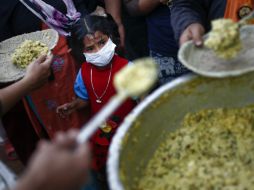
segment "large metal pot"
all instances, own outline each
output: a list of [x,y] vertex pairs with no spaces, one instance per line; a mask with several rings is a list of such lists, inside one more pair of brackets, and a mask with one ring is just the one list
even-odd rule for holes
[[179,78],[174,81],[163,86],[145,99],[126,119],[115,135],[110,149],[108,162],[107,164],[110,188],[114,190],[133,189],[133,185],[139,179],[142,174],[143,169],[161,142],[165,139],[165,135],[179,127],[179,125],[186,113],[198,111],[207,108],[232,107],[239,107],[249,105],[254,103],[254,73],[250,73],[240,77],[220,79],[213,79],[205,78],[194,75],[187,75]]

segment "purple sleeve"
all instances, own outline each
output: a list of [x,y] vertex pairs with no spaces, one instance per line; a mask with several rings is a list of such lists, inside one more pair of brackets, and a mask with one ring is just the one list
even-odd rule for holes
[[176,40],[179,41],[179,39],[182,33],[190,24],[195,23],[199,23],[203,25],[206,29],[207,19],[207,13],[208,15],[207,5],[209,4],[209,0],[174,0],[173,3],[171,10],[171,21],[172,25],[175,35]]

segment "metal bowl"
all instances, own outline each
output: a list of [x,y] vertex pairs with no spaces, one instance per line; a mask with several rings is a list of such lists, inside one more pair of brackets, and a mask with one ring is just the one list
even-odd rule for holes
[[254,73],[250,73],[238,77],[218,79],[205,78],[194,75],[187,75],[179,78],[163,86],[149,96],[140,104],[132,112],[125,120],[117,132],[110,147],[109,156],[107,166],[108,178],[111,190],[134,189],[134,184],[139,180],[143,170],[159,145],[163,141],[168,133],[177,129],[186,113],[198,111],[202,109],[213,108],[235,108],[249,105],[254,103]]

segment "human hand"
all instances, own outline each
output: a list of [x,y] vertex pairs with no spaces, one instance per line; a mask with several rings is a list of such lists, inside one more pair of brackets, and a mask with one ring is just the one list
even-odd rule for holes
[[74,111],[75,111],[75,103],[73,102],[68,102],[70,103],[66,103],[57,107],[56,109],[56,113],[59,114],[60,117],[64,118],[69,115]]
[[28,86],[30,91],[31,90],[32,90],[39,87],[45,83],[50,75],[50,67],[53,59],[53,55],[45,56],[47,55],[43,55],[28,65],[25,76],[23,79]]
[[51,142],[41,141],[34,154],[31,159],[27,169],[24,174],[20,179],[17,184],[16,190],[26,189],[27,190],[72,190],[79,189],[88,179],[88,172],[90,163],[90,159],[88,147],[84,144],[80,145],[76,145],[76,141],[77,131],[72,131],[65,133],[61,132],[57,134],[55,139]]
[[204,27],[200,24],[198,23],[194,23],[190,25],[185,29],[180,38],[180,46],[184,44],[186,42],[190,40],[193,40],[194,44],[199,47],[203,45],[203,40],[202,36],[204,35],[205,31]]

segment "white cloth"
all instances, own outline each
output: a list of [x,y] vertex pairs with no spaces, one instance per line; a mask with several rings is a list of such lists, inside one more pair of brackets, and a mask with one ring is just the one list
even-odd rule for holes
[[115,53],[115,49],[116,45],[114,44],[110,38],[109,38],[105,45],[97,52],[95,53],[84,53],[84,55],[86,59],[86,61],[96,66],[100,67],[107,66],[105,65],[109,64]]
[[13,187],[16,183],[16,176],[3,164],[0,160],[0,190],[7,190],[12,188],[10,187]]

